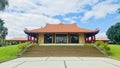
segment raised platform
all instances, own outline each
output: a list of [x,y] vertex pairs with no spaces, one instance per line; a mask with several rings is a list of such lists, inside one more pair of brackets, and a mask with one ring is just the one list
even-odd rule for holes
[[39,44],[39,46],[84,46],[84,44]]
[[59,44],[58,46],[56,45],[57,46],[51,45],[53,46],[49,45],[45,46],[46,45],[42,46],[41,44],[41,46],[37,46],[31,47],[28,49],[27,50],[27,51],[23,53],[22,57],[105,57],[103,53],[101,53],[98,49],[93,46],[82,46],[68,45],[64,46],[66,45],[63,46],[63,45],[60,46]]

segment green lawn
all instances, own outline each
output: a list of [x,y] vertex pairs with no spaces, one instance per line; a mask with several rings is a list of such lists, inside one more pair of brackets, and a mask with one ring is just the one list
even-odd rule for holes
[[[0,62],[3,61],[17,57],[17,56],[20,51],[20,49],[18,49],[17,45],[11,45],[13,46],[0,47]],[[110,51],[108,51],[108,54],[114,58],[120,59],[120,45],[111,45],[110,43],[109,48],[110,46]]]
[[111,45],[110,43],[109,48],[110,46],[110,51],[108,51],[108,54],[114,58],[119,59],[120,59],[120,45]]
[[20,51],[21,50],[17,48],[17,45],[14,45],[10,46],[0,47],[0,62],[3,61],[14,58],[17,56]]

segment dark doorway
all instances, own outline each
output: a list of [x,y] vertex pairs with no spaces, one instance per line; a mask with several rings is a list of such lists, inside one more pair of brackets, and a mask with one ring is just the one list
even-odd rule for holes
[[56,34],[56,43],[67,43],[67,35],[65,34]]
[[79,43],[79,35],[77,34],[71,34],[70,37],[70,43]]
[[44,34],[44,43],[52,43],[52,34]]

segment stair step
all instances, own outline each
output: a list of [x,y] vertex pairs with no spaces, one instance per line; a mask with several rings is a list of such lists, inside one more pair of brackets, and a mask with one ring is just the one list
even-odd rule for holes
[[83,57],[87,56],[90,57],[88,56],[93,57],[104,57],[104,54],[102,53],[97,49],[93,46],[36,46],[34,47],[29,47],[31,48],[27,49],[26,53],[25,51],[22,56],[25,57],[36,57],[45,56],[43,57],[48,56],[80,56],[78,57],[83,56],[81,57],[85,56]]

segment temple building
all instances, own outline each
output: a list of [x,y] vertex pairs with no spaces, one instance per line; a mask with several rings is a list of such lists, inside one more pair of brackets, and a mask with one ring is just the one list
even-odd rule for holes
[[104,38],[100,37],[95,39],[97,40],[95,41],[101,41],[105,43],[109,43],[111,41],[109,39],[102,37]]
[[60,43],[67,44],[73,44],[71,43],[75,44],[79,44],[90,43],[94,43],[96,41],[95,36],[99,31],[98,29],[94,30],[91,30],[83,28],[79,28],[75,23],[71,24],[61,24],[63,23],[57,24],[49,24],[47,23],[45,27],[31,30],[25,29],[24,31],[28,36],[28,41],[35,43],[44,44],[60,44],[58,43],[62,44]]
[[27,38],[16,37],[14,38],[13,38],[6,40],[6,44],[10,45],[17,44],[24,43],[28,41]]

